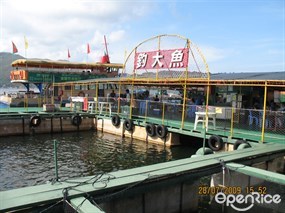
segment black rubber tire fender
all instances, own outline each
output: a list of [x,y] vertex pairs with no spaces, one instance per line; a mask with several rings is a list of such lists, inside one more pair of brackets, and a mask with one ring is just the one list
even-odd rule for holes
[[158,125],[156,128],[156,135],[160,138],[165,138],[167,136],[168,132],[168,130],[166,126],[162,125]]
[[116,114],[117,115],[113,115],[111,119],[112,119],[112,124],[116,127],[118,127],[120,124],[120,117]]
[[30,119],[30,126],[33,127],[38,127],[41,123],[41,117],[38,115],[34,115],[36,116],[32,116]]
[[125,129],[128,131],[132,131],[134,127],[134,124],[132,119],[126,119],[123,124]]
[[222,149],[224,145],[223,139],[219,136],[215,135],[212,135],[208,140],[208,144],[209,148],[210,148],[214,151],[218,151]]
[[76,126],[80,126],[82,122],[82,117],[79,115],[76,115],[72,116],[72,125]]
[[147,135],[151,137],[154,137],[156,134],[156,126],[153,124],[146,124],[145,128],[146,130]]

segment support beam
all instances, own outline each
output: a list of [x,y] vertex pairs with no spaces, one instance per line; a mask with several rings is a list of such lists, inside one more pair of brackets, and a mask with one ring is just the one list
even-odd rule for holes
[[239,172],[244,174],[247,175],[262,179],[267,181],[272,182],[283,185],[285,185],[285,175],[261,169],[248,166],[242,164],[232,163],[228,163],[224,166],[227,168],[236,172]]

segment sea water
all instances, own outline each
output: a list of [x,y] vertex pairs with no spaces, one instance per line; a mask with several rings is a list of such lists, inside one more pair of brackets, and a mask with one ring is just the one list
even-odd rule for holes
[[[144,141],[134,140],[100,132],[91,132],[81,132],[57,134],[43,134],[31,136],[15,136],[0,138],[0,191],[22,187],[42,184],[55,179],[54,142],[57,141],[58,175],[60,180],[65,180],[69,178],[76,177],[89,176],[99,172],[108,172],[127,169],[164,162],[187,158],[196,152],[197,149],[192,146],[176,146],[171,148],[156,144],[146,143]],[[280,185],[268,182],[260,185],[268,188],[268,193],[279,193],[282,199],[282,203],[276,206],[260,205],[255,205],[249,212],[284,212],[285,204],[285,187]],[[208,212],[236,212],[231,208],[214,202],[214,198],[207,194],[199,196],[199,207],[197,212],[201,213]],[[210,176],[199,179],[201,185],[209,184]]]
[[184,158],[190,157],[196,150],[188,146],[184,147],[175,147],[171,148],[155,144],[147,143],[137,140],[133,140],[99,132],[92,132],[82,132],[58,134],[51,135],[45,134],[30,136],[17,136],[0,138],[0,191],[21,187],[42,184],[54,178],[55,177],[54,146],[54,139],[58,142],[57,148],[58,152],[58,171],[61,181],[73,177],[77,177],[93,175],[97,172],[108,172],[137,167]]

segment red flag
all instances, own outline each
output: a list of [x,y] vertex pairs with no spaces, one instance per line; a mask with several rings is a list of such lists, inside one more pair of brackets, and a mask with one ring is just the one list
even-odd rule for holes
[[72,57],[71,56],[68,48],[68,58]]
[[90,49],[89,43],[87,43],[87,54],[89,54],[91,52]]
[[12,42],[13,53],[17,53],[18,51],[18,50],[15,44]]

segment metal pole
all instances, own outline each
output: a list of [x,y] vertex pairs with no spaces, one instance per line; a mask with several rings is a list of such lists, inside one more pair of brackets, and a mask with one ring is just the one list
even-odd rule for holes
[[185,84],[182,86],[184,87],[183,98],[182,114],[181,121],[181,129],[185,128],[184,127],[185,115],[185,110],[187,110],[185,105],[187,104],[186,100],[187,96],[187,86],[186,81],[185,79]]
[[233,126],[234,120],[234,109],[232,106],[231,113],[231,123],[230,136],[232,139],[233,135],[233,130],[234,124]]
[[59,178],[58,177],[58,169],[57,154],[57,140],[54,140],[54,155],[55,169],[55,179],[57,182]]
[[132,90],[130,103],[129,104],[130,109],[129,112],[129,117],[131,120],[132,116],[132,112],[133,114],[132,109],[132,107],[134,99],[134,82],[132,82],[132,85],[131,90]]
[[118,101],[118,105],[117,114],[121,113],[120,112],[121,102],[121,91],[122,93],[121,88],[121,81],[119,81],[119,88]]
[[104,34],[104,42],[107,56],[109,57],[107,45],[106,36]]
[[263,115],[262,120],[263,118],[262,123],[262,127],[261,131],[262,129],[261,136],[261,143],[265,142],[264,141],[265,126],[266,116],[266,110],[267,94],[267,81],[265,81],[264,96],[263,111]]
[[162,116],[162,124],[164,124],[165,110],[165,103],[163,103]]
[[203,155],[205,155],[205,151],[206,139],[206,128],[202,129],[204,130],[203,135]]
[[98,94],[99,90],[99,83],[97,80],[96,85],[96,102],[95,111],[97,114],[98,110],[99,104],[98,106],[99,100]]

